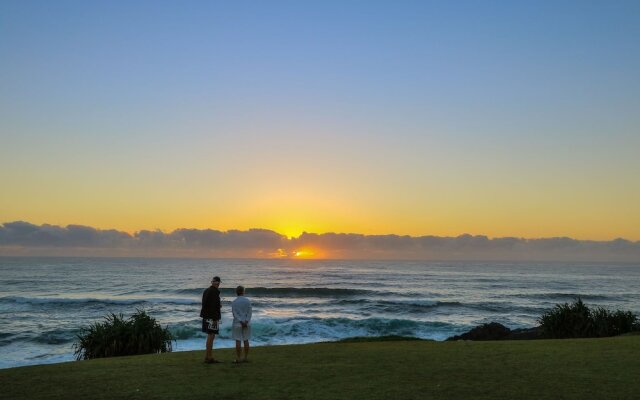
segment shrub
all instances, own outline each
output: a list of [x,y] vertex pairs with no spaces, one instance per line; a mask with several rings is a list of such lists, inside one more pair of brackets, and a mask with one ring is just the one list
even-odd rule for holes
[[80,334],[77,335],[77,341],[74,345],[74,353],[77,360],[143,354],[171,352],[174,339],[168,328],[162,328],[156,321],[143,310],[137,310],[130,318],[125,320],[122,314],[118,315],[111,313],[105,317],[105,321],[92,323],[87,327],[82,328]]
[[617,310],[613,312],[601,307],[590,309],[578,298],[574,303],[570,304],[566,303],[557,305],[552,309],[546,312],[538,319],[545,336],[551,338],[578,338],[614,336],[640,329],[637,317],[633,312]]

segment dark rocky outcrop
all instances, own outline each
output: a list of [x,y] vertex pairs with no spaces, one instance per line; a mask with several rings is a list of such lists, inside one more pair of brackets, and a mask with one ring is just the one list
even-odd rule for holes
[[502,339],[504,340],[526,340],[543,339],[545,338],[541,327],[537,326],[532,328],[523,328],[511,330],[511,332],[507,336]]
[[543,337],[541,328],[539,327],[512,330],[499,323],[493,322],[478,326],[463,334],[450,337],[446,339],[447,341],[466,340],[480,341],[503,340],[521,340],[542,339]]
[[511,332],[511,330],[503,325],[495,322],[489,323],[478,326],[463,334],[451,337],[447,339],[447,341],[462,340],[474,340],[478,341],[483,340],[501,340]]

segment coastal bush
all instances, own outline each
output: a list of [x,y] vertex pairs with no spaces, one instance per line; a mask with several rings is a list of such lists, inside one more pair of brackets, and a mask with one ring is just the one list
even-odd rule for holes
[[557,305],[552,309],[546,312],[539,318],[539,322],[543,331],[544,336],[551,338],[579,338],[615,336],[640,329],[637,317],[633,312],[617,310],[612,312],[602,307],[591,309],[578,298],[575,302],[570,304],[566,303]]
[[77,335],[77,341],[74,345],[74,353],[77,360],[144,354],[171,352],[174,338],[167,328],[162,328],[156,321],[143,310],[137,310],[130,318],[125,319],[122,314],[118,315],[111,313],[105,317],[105,321],[92,323],[87,327],[82,328],[80,334]]

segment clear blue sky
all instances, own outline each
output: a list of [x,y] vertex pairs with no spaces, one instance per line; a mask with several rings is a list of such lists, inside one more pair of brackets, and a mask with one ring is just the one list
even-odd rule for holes
[[195,2],[3,1],[0,5],[0,174],[5,193],[0,199],[0,221],[22,219],[40,223],[78,223],[123,229],[195,227],[231,228],[264,227],[295,234],[303,230],[375,233],[452,234],[467,232],[492,235],[539,236],[565,235],[598,239],[622,236],[640,240],[640,156],[640,1],[491,2],[487,1],[318,1]]

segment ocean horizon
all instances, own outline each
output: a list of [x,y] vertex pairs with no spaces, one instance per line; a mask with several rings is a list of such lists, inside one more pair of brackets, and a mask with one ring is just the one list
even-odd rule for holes
[[252,344],[256,346],[305,343],[338,340],[350,337],[400,335],[440,341],[486,322],[499,322],[510,328],[534,327],[540,314],[559,303],[570,302],[579,297],[589,305],[640,312],[640,263],[463,262],[444,262],[373,260],[223,259],[169,258],[53,257],[0,257],[0,368],[60,362],[74,360],[73,343],[81,328],[111,313],[129,316],[138,309],[144,309],[177,337],[173,351],[204,350],[205,335],[200,332],[199,310],[202,293],[213,275],[221,276],[222,320],[220,335],[215,340],[215,348],[232,347],[230,306],[236,285],[244,285],[254,308]]

